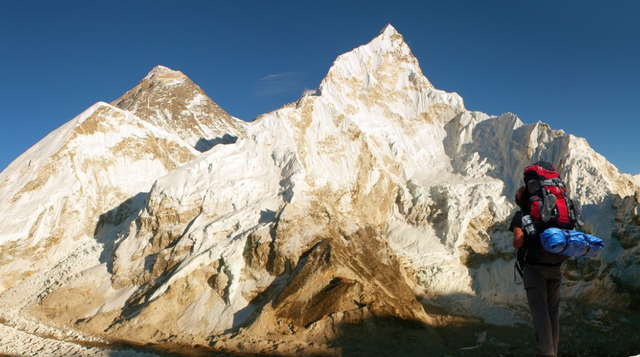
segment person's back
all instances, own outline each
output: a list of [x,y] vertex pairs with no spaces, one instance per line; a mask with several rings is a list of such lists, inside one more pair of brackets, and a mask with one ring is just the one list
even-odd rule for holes
[[569,199],[566,186],[552,164],[545,162],[537,162],[524,169],[524,186],[516,190],[515,201],[520,208],[513,218],[509,229],[513,232],[513,245],[517,250],[516,268],[521,274],[529,306],[531,310],[536,334],[538,356],[557,356],[559,337],[559,311],[560,289],[562,277],[561,266],[563,262],[573,256],[594,257],[605,247],[603,241],[595,236],[574,230],[574,227],[583,227],[582,212],[579,202]]
[[[513,244],[514,248],[518,249],[518,255],[523,259],[522,266],[523,284],[526,291],[527,301],[532,313],[533,322],[536,333],[537,346],[536,350],[537,356],[557,356],[557,348],[559,340],[559,308],[561,277],[561,263],[554,265],[541,265],[534,256],[528,254],[534,246],[535,236],[531,236],[523,230],[522,221],[523,213],[527,213],[520,210],[514,215],[510,228],[514,235]],[[517,191],[522,195],[526,188],[523,187]],[[516,194],[516,203],[520,200]]]
[[[531,310],[537,343],[536,352],[538,356],[557,356],[559,337],[559,308],[561,279],[562,281],[561,265],[568,257],[555,253],[546,252],[540,242],[539,235],[541,231],[557,224],[560,215],[555,194],[545,188],[543,184],[562,182],[558,180],[550,181],[541,176],[549,169],[555,170],[552,165],[545,163],[536,163],[537,167],[533,170],[528,166],[525,170],[525,186],[518,189],[515,196],[515,200],[520,209],[513,217],[510,228],[513,233],[513,245],[518,251],[517,257],[521,270],[528,303]],[[565,215],[569,214],[565,207]]]

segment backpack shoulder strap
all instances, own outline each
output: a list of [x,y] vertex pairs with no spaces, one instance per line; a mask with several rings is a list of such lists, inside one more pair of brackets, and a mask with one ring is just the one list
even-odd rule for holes
[[[523,266],[524,262],[523,258],[521,261],[520,256],[521,255],[519,251],[519,250],[516,250],[514,254],[515,254],[516,258],[514,266],[514,283],[518,285],[522,284],[523,282]],[[516,272],[520,277],[522,281],[518,282],[517,279]]]

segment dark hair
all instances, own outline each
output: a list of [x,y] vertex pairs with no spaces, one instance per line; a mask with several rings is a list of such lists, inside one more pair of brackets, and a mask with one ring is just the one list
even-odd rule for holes
[[515,196],[515,202],[521,209],[525,207],[526,207],[529,202],[530,194],[527,189],[526,186],[522,186],[516,191]]

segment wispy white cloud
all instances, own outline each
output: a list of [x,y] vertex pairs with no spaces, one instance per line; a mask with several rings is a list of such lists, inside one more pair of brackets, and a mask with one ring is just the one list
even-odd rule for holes
[[316,93],[317,91],[317,89],[310,89],[305,87],[305,89],[302,94],[303,96],[306,95],[311,95]]
[[306,74],[297,72],[284,72],[286,73],[271,74],[262,78],[254,84],[253,96],[258,97],[265,97],[277,95],[290,92],[303,92],[308,88],[305,86]]
[[271,74],[260,79],[259,82],[280,81],[278,80],[289,79],[296,77],[304,76],[304,73],[294,72],[284,72],[286,73]]

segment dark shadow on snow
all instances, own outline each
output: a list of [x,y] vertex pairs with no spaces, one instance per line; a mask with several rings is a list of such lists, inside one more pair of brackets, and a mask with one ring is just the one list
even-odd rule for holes
[[200,138],[194,148],[200,152],[204,152],[208,151],[215,146],[221,144],[225,145],[230,144],[237,143],[238,137],[226,133],[222,137],[218,137],[211,139]]
[[259,223],[262,224],[273,222],[276,218],[277,212],[275,211],[270,210],[266,209],[268,210],[262,210],[260,213]]
[[128,228],[138,215],[145,207],[150,196],[150,192],[141,192],[126,200],[116,207],[100,215],[98,222],[94,231],[94,237],[104,248],[100,257],[100,262],[106,264],[109,273],[113,274],[113,265],[114,259],[113,255],[116,250],[120,240],[124,234],[128,233]]

